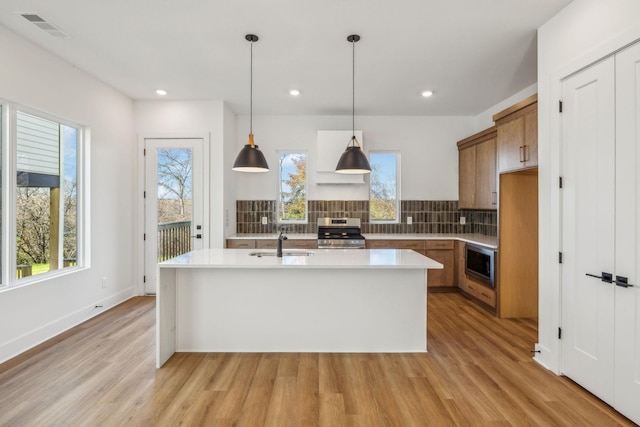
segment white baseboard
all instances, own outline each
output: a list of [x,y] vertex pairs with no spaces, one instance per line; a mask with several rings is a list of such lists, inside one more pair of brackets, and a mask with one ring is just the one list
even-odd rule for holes
[[55,320],[19,337],[0,345],[0,363],[3,363],[12,358],[74,327],[135,296],[133,288],[128,288],[97,302],[76,311],[62,318]]

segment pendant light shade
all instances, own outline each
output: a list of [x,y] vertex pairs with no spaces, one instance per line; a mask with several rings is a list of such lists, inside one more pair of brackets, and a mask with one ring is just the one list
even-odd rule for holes
[[360,40],[360,35],[350,35],[347,39],[352,45],[352,127],[353,135],[337,164],[335,172],[343,174],[362,174],[371,172],[371,167],[355,136],[355,43]]
[[258,36],[251,34],[246,34],[245,39],[251,43],[251,57],[250,80],[250,131],[248,141],[240,151],[236,158],[232,169],[235,171],[246,172],[268,172],[269,168],[263,153],[259,149],[258,145],[255,145],[254,140],[254,136],[252,130],[252,110],[253,100],[252,96],[253,54],[253,43],[258,41]]
[[338,162],[335,172],[345,174],[357,174],[370,173],[371,169],[370,165],[355,136],[354,135],[341,156]]

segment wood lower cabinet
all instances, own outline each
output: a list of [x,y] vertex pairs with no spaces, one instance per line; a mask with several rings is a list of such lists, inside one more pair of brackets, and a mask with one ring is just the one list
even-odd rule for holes
[[467,277],[465,273],[466,247],[466,243],[461,241],[456,241],[455,250],[455,256],[456,272],[455,281],[463,294],[473,299],[481,302],[485,305],[489,307],[491,311],[496,312],[497,304],[497,295],[496,290]]
[[496,293],[495,289],[490,288],[466,277],[459,283],[460,290],[470,296],[482,302],[490,307],[495,310],[496,306]]
[[455,283],[454,279],[455,271],[454,240],[374,240],[370,239],[366,241],[366,249],[410,249],[429,257],[443,264],[444,268],[441,270],[429,270],[428,275],[427,284],[429,291],[455,291]]
[[428,286],[431,290],[450,291],[455,287],[454,277],[455,273],[455,269],[454,240],[426,240],[426,256],[443,264],[444,268],[440,270],[430,270],[428,274]]

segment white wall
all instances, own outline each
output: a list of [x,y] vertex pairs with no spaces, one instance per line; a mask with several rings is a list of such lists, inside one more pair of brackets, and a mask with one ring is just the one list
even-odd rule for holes
[[[131,100],[69,64],[48,53],[0,26],[0,51],[3,55],[0,70],[0,94],[4,99],[90,127],[91,134],[90,188],[91,202],[90,245],[91,264],[89,268],[67,274],[63,276],[0,292],[0,362],[9,358],[128,298],[133,295],[132,241],[134,217],[133,196],[135,142],[133,128]],[[108,278],[108,288],[101,288],[102,277]]]
[[560,191],[556,185],[560,172],[560,115],[558,111],[558,102],[561,96],[561,79],[606,56],[618,49],[640,38],[640,2],[636,0],[575,0],[540,28],[538,33],[539,145],[539,245],[540,249],[539,302],[539,348],[541,352],[535,359],[557,373],[560,368],[560,344],[556,333],[561,324],[560,309],[560,268],[557,258],[560,247]]
[[493,115],[502,111],[527,98],[532,95],[537,93],[537,83],[536,83],[520,91],[506,99],[475,116],[474,123],[475,128],[474,133],[479,132],[491,127],[495,124],[493,120]]
[[[401,152],[401,199],[406,200],[458,200],[458,154],[456,142],[473,133],[473,117],[356,116],[356,129],[363,129],[363,143],[366,154],[371,150],[397,150]],[[238,200],[260,199],[275,200],[277,196],[277,150],[307,150],[308,158],[309,200],[367,200],[369,196],[368,185],[315,185],[316,139],[318,130],[351,130],[351,116],[253,116],[253,129],[256,143],[264,153],[271,170],[266,173],[254,174],[238,173],[236,194]],[[249,125],[248,116],[238,116],[236,153],[247,142]],[[349,141],[345,139],[345,148]]]

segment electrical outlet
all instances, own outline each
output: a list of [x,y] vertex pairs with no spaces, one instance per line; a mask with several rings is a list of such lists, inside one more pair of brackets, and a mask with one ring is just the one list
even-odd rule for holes
[[268,223],[268,217],[262,217],[261,220],[261,224],[263,225],[267,225]]
[[466,223],[466,217],[462,216],[460,218],[460,223],[461,225],[465,225]]
[[102,280],[102,288],[107,288],[107,277],[103,277]]
[[407,221],[406,221],[408,225],[411,225],[412,223],[412,218],[413,217],[409,216],[407,217]]

